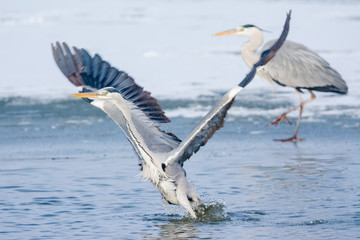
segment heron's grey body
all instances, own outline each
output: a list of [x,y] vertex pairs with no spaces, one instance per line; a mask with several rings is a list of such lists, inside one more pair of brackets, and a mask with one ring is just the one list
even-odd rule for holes
[[[311,50],[302,44],[288,40],[286,40],[273,59],[267,64],[259,69],[258,68],[257,74],[270,82],[275,82],[283,86],[292,87],[298,89],[305,89],[329,92],[335,92],[344,94],[347,93],[348,88],[341,76],[335,69],[331,68],[330,64],[321,57],[315,52]],[[276,40],[271,40],[265,44],[259,54],[254,53],[263,44],[263,38],[261,30],[255,27],[251,30],[250,41],[243,44],[241,51],[243,59],[250,68],[258,61],[262,52],[272,46]]]
[[[303,108],[305,104],[315,99],[315,95],[311,91],[335,92],[341,94],[346,94],[348,90],[347,85],[338,72],[330,66],[328,62],[326,61],[316,53],[302,44],[287,40],[277,52],[273,59],[263,66],[258,69],[257,74],[271,83],[275,82],[280,85],[295,88],[298,93],[303,89],[309,90],[312,96],[310,100],[303,102],[299,95],[301,104],[275,119],[271,124],[277,124],[283,119],[287,119],[285,114],[300,107],[300,113],[294,136],[288,139],[282,141],[303,140],[296,137]],[[244,43],[241,49],[242,56],[247,65],[251,67],[257,62],[263,52],[276,41],[274,40],[267,42],[259,53],[257,53],[258,48],[263,44],[263,37],[261,29],[253,25],[248,24],[236,29],[219,33],[214,35],[232,35],[245,36],[251,39]]]
[[200,149],[213,135],[219,129],[224,125],[224,119],[236,96],[253,78],[256,73],[256,68],[269,61],[285,40],[289,29],[290,14],[289,12],[282,34],[279,39],[269,51],[261,57],[241,83],[233,88],[223,96],[217,104],[195,127],[185,140],[181,141],[173,134],[161,131],[159,123],[170,122],[154,98],[135,83],[133,79],[124,72],[113,68],[97,54],[92,58],[85,49],[73,48],[73,54],[67,45],[57,43],[53,48],[53,53],[57,64],[66,77],[75,85],[81,87],[80,94],[73,95],[83,98],[109,115],[122,129],[138,156],[142,174],[144,178],[149,180],[160,191],[165,202],[171,204],[180,204],[190,213],[192,217],[196,218],[194,208],[200,201],[198,194],[186,177],[186,173],[183,167],[184,162]]

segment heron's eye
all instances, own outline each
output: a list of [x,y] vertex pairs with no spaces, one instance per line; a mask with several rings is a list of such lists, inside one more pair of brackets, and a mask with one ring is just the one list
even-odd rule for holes
[[106,95],[110,92],[107,91],[104,91],[103,94]]
[[244,31],[245,29],[243,26],[240,30],[240,31]]

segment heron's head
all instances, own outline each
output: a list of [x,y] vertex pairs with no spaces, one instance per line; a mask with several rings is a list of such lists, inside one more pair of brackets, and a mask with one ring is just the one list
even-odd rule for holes
[[93,100],[102,100],[104,101],[113,99],[114,97],[119,95],[120,94],[115,88],[111,87],[108,87],[97,90],[96,92],[85,92],[71,95],[74,97],[76,97],[87,98]]
[[241,36],[245,36],[249,37],[251,36],[255,33],[263,30],[254,25],[250,24],[245,24],[247,25],[243,25],[234,29],[221,32],[212,35],[215,36],[232,35]]

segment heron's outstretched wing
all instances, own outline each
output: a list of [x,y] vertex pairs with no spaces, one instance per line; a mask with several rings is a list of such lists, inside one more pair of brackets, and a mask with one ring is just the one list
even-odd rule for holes
[[[299,89],[303,88],[305,89],[346,94],[348,88],[345,82],[337,71],[331,67],[327,61],[326,61],[316,53],[303,45],[292,41],[286,41],[271,62],[264,66],[261,74],[270,81],[274,81],[281,85],[287,86]],[[264,49],[265,49],[275,41],[271,41],[264,45]]]
[[238,86],[235,87],[226,93],[216,105],[191,132],[187,138],[175,149],[171,152],[169,157],[162,166],[164,170],[168,164],[172,164],[177,161],[182,163],[191,157],[191,155],[197,152],[201,146],[205,145],[210,138],[214,135],[214,133],[224,125],[224,119],[236,96],[253,78],[255,76],[257,67],[262,66],[270,61],[274,57],[276,52],[281,46],[285,40],[289,30],[289,23],[291,14],[291,10],[288,15],[281,35],[276,43],[263,54],[258,62],[254,64],[253,68],[251,70]]
[[53,54],[56,62],[60,69],[64,74],[74,85],[83,87],[80,92],[85,92],[92,91],[106,87],[113,87],[118,90],[125,99],[133,103],[147,115],[152,120],[156,122],[165,123],[170,121],[165,115],[158,103],[156,99],[151,96],[150,92],[144,91],[142,87],[138,86],[128,74],[113,67],[109,63],[105,61],[96,53],[92,58],[90,55],[85,49],[80,49],[73,47],[74,52],[73,54],[66,43],[61,44],[57,41],[56,46],[52,45]]

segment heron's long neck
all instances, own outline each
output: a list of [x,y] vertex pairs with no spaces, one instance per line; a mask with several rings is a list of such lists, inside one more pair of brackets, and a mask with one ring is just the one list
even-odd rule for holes
[[257,49],[261,46],[263,42],[263,38],[262,33],[260,30],[256,29],[250,37],[250,39],[249,41],[244,43],[241,49],[241,53],[243,58],[247,65],[251,68],[260,58],[260,54],[255,53]]

